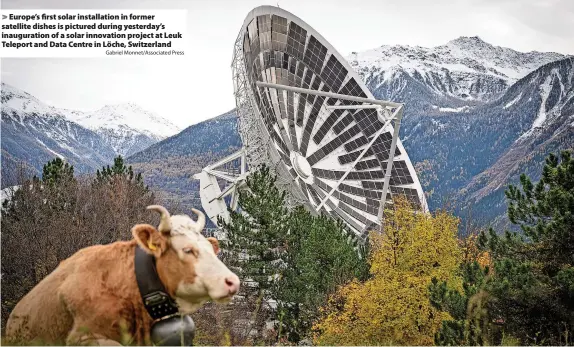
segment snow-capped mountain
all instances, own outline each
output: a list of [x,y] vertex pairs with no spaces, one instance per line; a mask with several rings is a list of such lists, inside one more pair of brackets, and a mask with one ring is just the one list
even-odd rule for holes
[[55,108],[44,103],[28,93],[5,83],[1,83],[1,101],[2,111],[12,114],[17,114],[19,121],[24,121],[27,117],[35,115],[43,115],[47,118],[55,118],[62,117],[63,113],[74,112],[68,110]]
[[18,88],[2,83],[1,87],[2,115],[2,186],[14,170],[18,162],[25,162],[33,173],[39,173],[48,160],[58,157],[65,159],[74,165],[79,172],[89,172],[111,162],[116,154],[127,156],[142,150],[170,135],[177,133],[179,129],[168,121],[133,104],[110,105],[94,112],[84,112],[58,108],[50,106]]
[[428,113],[410,109],[410,120],[404,122],[401,131],[404,145],[415,165],[421,169],[419,174],[427,192],[432,194],[428,200],[432,208],[437,208],[447,200],[455,202],[462,211],[472,206],[474,218],[483,222],[495,221],[505,224],[506,202],[504,191],[509,183],[516,184],[521,173],[525,172],[534,179],[538,179],[545,157],[551,152],[556,154],[565,149],[574,149],[574,57],[568,57],[542,66],[523,77],[506,90],[495,100],[456,112]]
[[1,89],[1,118],[2,178],[2,187],[8,185],[15,184],[16,174],[15,170],[19,162],[24,162],[29,170],[36,174],[40,173],[43,165],[48,161],[57,157],[65,159],[73,165],[80,172],[90,171],[110,162],[116,154],[112,148],[96,133],[69,120],[65,115],[74,111],[58,109],[46,104],[29,94],[2,82]]
[[359,74],[376,98],[402,102],[406,104],[401,130],[401,137],[412,161],[420,168],[426,191],[432,194],[428,199],[431,208],[436,208],[447,199],[456,200],[459,206],[476,206],[481,209],[474,214],[482,214],[483,221],[502,220],[506,209],[504,190],[508,182],[516,182],[521,172],[529,172],[534,178],[549,152],[574,147],[574,128],[571,121],[573,99],[568,94],[572,79],[571,70],[567,69],[573,57],[557,53],[533,52],[522,53],[509,48],[494,46],[475,36],[458,38],[440,46],[430,48],[405,46],[383,46],[365,52],[353,53],[348,57],[350,63]]
[[384,45],[374,49],[362,52],[354,52],[347,58],[351,65],[361,76],[375,95],[389,99],[400,100],[407,98],[403,93],[415,87],[407,84],[419,84],[431,90],[431,97],[442,96],[445,100],[439,101],[442,105],[457,104],[457,102],[488,101],[497,97],[516,81],[542,65],[563,58],[563,54],[532,52],[524,53],[508,48],[494,46],[475,36],[473,37],[460,37],[440,46],[429,48],[418,46],[413,47],[400,45],[392,46]]
[[241,145],[237,135],[236,124],[237,115],[234,109],[223,114],[211,119],[191,126],[185,129],[176,135],[163,140],[132,156],[128,157],[127,162],[134,163],[148,162],[160,159],[163,157],[173,157],[190,155],[209,154],[225,152],[230,148],[237,151]]
[[119,154],[126,156],[132,155],[167,137],[178,133],[182,130],[169,121],[132,103],[124,103],[126,104],[107,105],[100,109],[94,112],[72,113],[68,114],[68,117],[79,124],[100,134],[109,145]]

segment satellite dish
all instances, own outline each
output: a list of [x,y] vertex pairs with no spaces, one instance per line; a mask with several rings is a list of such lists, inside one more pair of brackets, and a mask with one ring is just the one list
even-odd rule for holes
[[[384,204],[392,204],[392,196],[398,194],[404,195],[424,210],[428,210],[423,191],[413,166],[398,137],[398,132],[403,110],[403,104],[375,99],[356,73],[342,56],[318,33],[301,19],[282,9],[270,6],[260,6],[249,13],[235,43],[232,67],[238,118],[238,128],[244,146],[239,156],[231,156],[235,160],[241,158],[240,166],[253,168],[264,163],[271,167],[278,176],[278,185],[287,191],[290,205],[303,204],[313,212],[327,214],[342,221],[357,235],[363,237],[374,226],[380,224]],[[236,191],[247,173],[245,169],[238,175],[227,177],[228,186],[215,184],[208,177],[216,175],[221,179],[225,173],[208,167],[195,177],[200,179],[200,192],[204,209],[210,208],[210,217],[226,214],[219,202],[225,192]],[[225,159],[216,164],[227,163]]]

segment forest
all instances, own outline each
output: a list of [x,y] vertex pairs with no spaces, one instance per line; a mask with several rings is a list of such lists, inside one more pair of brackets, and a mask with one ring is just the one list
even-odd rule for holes
[[[322,215],[313,215],[302,206],[285,208],[286,193],[275,186],[276,178],[268,167],[262,166],[247,176],[247,188],[239,193],[239,204],[243,213],[231,211],[230,221],[220,220],[222,259],[242,280],[240,294],[228,305],[206,304],[192,316],[197,326],[194,345],[574,345],[574,160],[570,151],[547,156],[539,181],[534,182],[524,173],[518,185],[509,185],[505,191],[508,218],[518,232],[480,227],[468,217],[462,222],[447,205],[430,213],[419,211],[398,195],[385,211],[382,230],[372,230],[366,243],[362,243],[347,232],[343,223]],[[41,178],[20,175],[19,186],[2,205],[2,331],[14,305],[61,262],[82,248],[131,238],[130,228],[137,223],[158,224],[157,216],[145,211],[146,206],[159,203],[176,212],[189,214],[173,199],[165,201],[145,185],[142,177],[118,156],[111,165],[104,167],[94,175],[76,175],[72,166],[57,158],[45,164]]]

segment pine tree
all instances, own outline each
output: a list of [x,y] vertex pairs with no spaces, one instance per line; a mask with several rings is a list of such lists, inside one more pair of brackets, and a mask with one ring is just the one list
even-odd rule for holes
[[230,223],[220,219],[219,223],[225,232],[227,239],[225,243],[228,250],[237,252],[238,256],[230,259],[232,266],[236,267],[244,279],[252,280],[261,292],[267,291],[276,285],[276,274],[280,272],[283,266],[282,257],[285,251],[287,230],[286,223],[289,211],[284,207],[285,197],[285,192],[280,192],[275,184],[276,177],[270,174],[268,167],[263,166],[260,170],[256,171],[246,178],[247,189],[239,191],[239,204],[242,211],[230,211],[231,217]]
[[121,178],[139,185],[143,186],[143,179],[140,172],[136,176],[134,174],[132,166],[126,166],[123,159],[121,155],[117,156],[119,157],[114,158],[114,163],[112,167],[108,165],[102,168],[102,171],[98,170],[97,169],[95,183],[111,182],[115,178]]
[[[112,166],[108,165],[97,171],[91,185],[91,194],[102,202],[98,207],[101,210],[106,212],[117,223],[109,223],[107,229],[101,231],[104,240],[111,240],[112,237],[117,237],[117,229],[127,229],[123,224],[125,215],[134,216],[140,215],[142,211],[145,211],[145,206],[155,199],[154,193],[145,185],[141,174],[135,174],[131,166],[127,166],[121,156],[117,156]],[[91,218],[88,214],[85,218]]]
[[75,197],[69,193],[75,189],[77,182],[74,176],[74,170],[73,166],[59,158],[55,158],[44,165],[42,170],[43,174],[41,179],[34,177],[32,180],[31,189],[39,190],[44,197],[45,207],[53,211],[71,210],[75,205]]
[[43,169],[42,180],[43,184],[52,186],[60,183],[72,181],[74,178],[74,170],[73,166],[68,163],[65,163],[61,158],[57,158],[44,165]]
[[319,315],[319,308],[327,303],[328,295],[334,293],[338,286],[346,283],[356,278],[363,281],[368,275],[368,265],[365,259],[366,254],[360,254],[353,247],[353,237],[349,238],[349,232],[341,221],[336,221],[326,215],[312,216],[304,207],[300,206],[292,211],[288,220],[289,230],[285,261],[287,265],[280,279],[276,295],[278,302],[278,314],[280,321],[281,335],[286,337],[288,341],[296,343],[307,336],[311,329],[314,321]]
[[[20,201],[25,193],[37,195],[39,200],[44,201],[44,205],[50,209],[63,209],[67,205],[72,197],[64,191],[71,186],[77,183],[74,177],[74,167],[68,163],[64,162],[61,158],[56,158],[44,164],[41,178],[34,176],[30,179],[28,178],[24,179],[19,190],[16,190],[11,198],[4,201],[2,206],[7,211],[12,211],[16,206],[16,204],[23,204],[24,202]],[[28,190],[21,190],[23,188]]]
[[492,315],[501,322],[505,332],[519,339],[521,344],[533,344],[570,345],[574,343],[574,162],[569,151],[563,151],[560,159],[551,153],[547,158],[540,181],[534,185],[524,173],[520,178],[521,189],[511,185],[505,195],[509,201],[508,215],[511,222],[520,226],[522,234],[507,231],[501,237],[491,229],[488,234],[483,233],[480,240],[482,245],[490,251],[494,262],[493,276],[486,282],[485,288],[492,297],[489,305]]
[[489,345],[493,344],[492,337],[497,336],[493,328],[488,322],[488,313],[481,310],[478,311],[474,310],[473,315],[469,314],[469,307],[474,307],[483,303],[481,301],[484,294],[482,290],[488,268],[484,268],[479,265],[478,261],[472,261],[461,264],[462,286],[462,291],[458,288],[449,287],[445,281],[440,282],[434,277],[429,288],[429,298],[432,305],[439,310],[446,312],[450,315],[452,319],[444,320],[440,329],[435,336],[435,344],[443,346],[470,345],[470,346],[481,345]]
[[483,287],[491,263],[490,254],[479,247],[478,243],[479,229],[471,223],[466,225],[466,237],[459,238],[459,244],[463,253],[463,258],[457,273],[461,279],[462,287],[449,287],[445,281],[440,282],[434,277],[429,288],[430,302],[434,307],[449,314],[451,319],[443,321],[441,328],[435,336],[435,345],[486,345],[492,344],[499,339],[497,328],[488,322],[488,312],[483,309],[485,295]]
[[[365,269],[365,263],[347,240],[348,236],[342,223],[338,223],[325,216],[314,216],[301,205],[290,211],[285,207],[285,192],[278,189],[276,185],[276,176],[271,174],[269,168],[264,165],[248,176],[246,181],[247,189],[239,191],[239,201],[240,212],[230,211],[230,221],[218,220],[228,238],[224,246],[232,255],[226,263],[232,265],[244,283],[249,281],[243,288],[247,300],[263,302],[274,300],[277,304],[276,310],[267,308],[268,316],[262,318],[262,324],[268,319],[277,320],[275,339],[284,339],[295,343],[306,337],[322,303],[326,301],[327,296],[339,285],[348,281]],[[257,313],[257,307],[252,310]]]

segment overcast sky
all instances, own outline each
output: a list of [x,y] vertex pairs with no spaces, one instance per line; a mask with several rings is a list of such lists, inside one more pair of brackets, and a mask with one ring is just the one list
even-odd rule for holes
[[235,107],[230,67],[233,45],[245,17],[250,10],[260,5],[277,5],[301,18],[317,30],[345,57],[351,52],[374,48],[383,44],[398,44],[430,46],[440,45],[460,36],[479,36],[487,42],[521,51],[552,51],[574,55],[574,0],[350,0],[338,1],[316,0],[276,0],[272,1],[236,0],[152,0],[145,1],[94,0],[3,0],[1,6],[5,9],[107,9],[152,9],[168,8],[188,10],[189,48],[184,59],[165,59],[154,57],[135,58],[127,57],[80,59],[1,59],[1,77],[3,81],[28,92],[45,102],[57,107],[90,111],[111,103],[134,102],[184,127],[218,115]]

